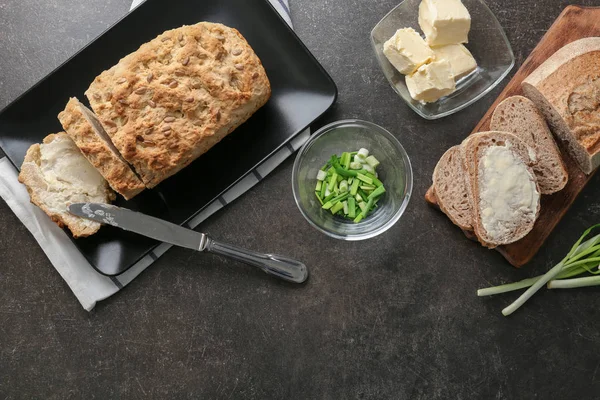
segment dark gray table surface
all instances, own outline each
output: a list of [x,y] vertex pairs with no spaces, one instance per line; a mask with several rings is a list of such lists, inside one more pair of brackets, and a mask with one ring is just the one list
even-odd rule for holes
[[[298,34],[339,85],[339,101],[314,127],[339,119],[354,117],[369,120],[388,128],[402,142],[411,157],[415,174],[414,196],[405,215],[391,230],[375,239],[352,244],[328,238],[309,227],[295,207],[290,185],[292,159],[288,160],[258,186],[201,225],[200,229],[224,240],[253,249],[287,254],[307,262],[313,275],[306,286],[294,287],[277,282],[250,268],[217,257],[174,248],[117,295],[101,303],[90,314],[84,311],[34,240],[4,202],[0,202],[0,399],[161,398],[264,398],[331,399],[360,398],[437,399],[546,399],[597,398],[600,391],[600,290],[543,291],[512,317],[504,319],[499,311],[516,296],[512,294],[483,299],[475,297],[475,289],[540,274],[558,261],[587,226],[600,221],[599,176],[592,180],[528,268],[516,271],[500,255],[471,243],[439,213],[422,201],[437,159],[450,146],[458,143],[474,126],[507,81],[470,108],[440,121],[427,122],[408,109],[390,88],[375,62],[368,38],[369,30],[398,0],[291,0],[291,9]],[[127,12],[130,0],[0,0],[0,107],[7,104]],[[520,65],[568,1],[489,0],[489,4],[505,29]],[[599,1],[587,0],[581,4],[600,5]]]

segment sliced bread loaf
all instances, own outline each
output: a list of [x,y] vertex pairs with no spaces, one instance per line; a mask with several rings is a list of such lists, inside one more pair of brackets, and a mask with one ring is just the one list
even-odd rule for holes
[[540,209],[540,191],[532,167],[535,163],[531,160],[529,147],[515,135],[509,133],[492,131],[474,134],[462,143],[466,171],[468,171],[472,189],[473,219],[474,232],[482,245],[490,248],[517,241],[532,230]]
[[188,165],[230,133],[267,102],[271,93],[270,84],[261,62],[249,44],[237,30],[217,23],[202,22],[191,26],[185,26],[165,32],[122,59],[114,66],[97,77],[85,93],[93,110],[107,129],[108,134],[124,159],[131,164],[146,186],[150,189]]
[[139,179],[117,150],[95,115],[75,98],[71,98],[66,107],[57,117],[68,134],[91,164],[97,169],[115,191],[119,193],[129,200],[145,189],[143,182]]
[[19,176],[19,181],[25,185],[29,193],[31,202],[39,207],[56,223],[61,227],[66,226],[72,233],[75,238],[88,236],[97,232],[100,227],[99,223],[72,215],[68,212],[67,208],[71,203],[85,202],[108,203],[116,198],[114,194],[98,171],[90,164],[67,134],[63,132],[56,134],[51,134],[44,139],[42,144],[34,144],[27,151]]
[[453,146],[445,152],[438,162],[434,170],[433,177],[433,191],[439,207],[449,218],[452,222],[464,230],[473,230],[473,223],[472,197],[469,180],[466,172],[462,152],[460,146]]
[[600,37],[588,37],[568,44],[556,52],[543,63],[522,82],[523,93],[536,104],[550,125],[555,135],[565,143],[570,154],[576,160],[583,171],[588,174],[600,165]]
[[490,130],[495,131],[511,132],[534,150],[536,162],[533,168],[542,194],[550,194],[562,190],[568,182],[568,175],[559,150],[544,119],[533,102],[522,96],[511,96],[500,103],[495,109],[490,122]]

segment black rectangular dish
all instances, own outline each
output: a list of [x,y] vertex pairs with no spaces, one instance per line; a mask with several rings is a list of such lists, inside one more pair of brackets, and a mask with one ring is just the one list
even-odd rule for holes
[[[337,93],[334,82],[278,14],[266,0],[147,0],[70,59],[0,112],[0,145],[13,164],[19,169],[29,145],[41,142],[45,136],[62,130],[57,116],[72,95],[84,100],[84,92],[96,76],[116,63],[123,57],[166,30],[203,21],[219,22],[239,30],[248,41],[262,61],[272,86],[272,96],[268,103],[247,121],[208,152],[183,170],[151,190],[147,190],[129,202],[120,197],[115,204],[179,224],[184,224],[263,161],[282,147],[307,127],[334,103]],[[105,275],[117,275],[125,271],[158,245],[156,241],[105,225],[96,235],[73,241],[96,270]]]

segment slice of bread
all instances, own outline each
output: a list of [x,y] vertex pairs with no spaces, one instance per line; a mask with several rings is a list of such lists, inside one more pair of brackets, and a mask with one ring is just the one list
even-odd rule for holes
[[97,169],[115,191],[121,194],[125,199],[129,200],[145,189],[144,185],[118,151],[95,115],[75,98],[71,98],[67,104],[65,110],[60,113],[58,117],[64,129],[91,164]]
[[469,174],[472,191],[473,217],[474,232],[482,245],[490,248],[514,242],[525,236],[533,227],[540,210],[540,191],[532,167],[535,163],[530,157],[530,148],[516,136],[510,133],[490,131],[473,134],[462,143],[465,167]]
[[532,100],[544,115],[557,138],[565,142],[568,151],[587,175],[600,165],[600,37],[587,37],[567,44],[551,56],[535,70],[521,83],[525,96]]
[[535,151],[536,163],[533,168],[542,194],[551,194],[562,190],[568,182],[568,174],[558,148],[543,117],[533,102],[522,96],[512,96],[501,102],[495,109],[491,119],[490,130],[509,132],[518,137]]
[[452,222],[464,230],[473,230],[473,211],[471,202],[472,198],[470,184],[465,167],[462,152],[460,146],[453,146],[445,152],[438,162],[434,170],[433,177],[433,191],[439,207],[449,218]]
[[43,139],[43,144],[34,144],[27,151],[19,176],[19,181],[25,185],[29,193],[31,202],[39,207],[56,223],[61,227],[66,226],[72,233],[75,238],[88,236],[97,232],[101,226],[99,223],[72,215],[66,210],[69,204],[82,202],[108,203],[116,198],[105,180],[87,160],[67,134],[62,132],[57,134],[52,134]]

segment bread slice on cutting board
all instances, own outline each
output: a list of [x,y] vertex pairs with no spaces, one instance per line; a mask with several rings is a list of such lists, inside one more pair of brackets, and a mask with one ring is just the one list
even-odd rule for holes
[[438,162],[434,170],[433,177],[433,193],[440,209],[448,216],[451,221],[462,229],[468,231],[473,229],[473,214],[472,197],[469,179],[465,168],[463,155],[460,146],[453,146],[445,152]]
[[110,138],[95,115],[75,98],[71,98],[67,104],[65,110],[60,113],[58,117],[64,129],[91,164],[95,167],[108,182],[113,189],[128,200],[132,198],[145,189],[143,182],[137,176],[115,147]]
[[522,86],[525,96],[532,100],[542,112],[557,137],[565,143],[570,154],[576,160],[583,171],[588,174],[600,165],[600,37],[589,37],[574,41],[561,48],[544,62],[523,81]]
[[31,202],[39,207],[55,222],[61,227],[66,226],[72,233],[75,238],[88,236],[97,232],[101,228],[99,223],[72,215],[66,210],[69,204],[82,202],[108,203],[115,199],[115,195],[99,172],[90,164],[67,134],[61,133],[48,135],[41,144],[34,144],[27,151],[19,176],[19,181],[25,185],[30,196]]
[[542,194],[551,194],[562,190],[568,182],[568,175],[561,154],[543,117],[533,102],[522,96],[511,96],[502,101],[495,109],[490,122],[490,130],[507,132],[512,133],[534,150],[536,163],[533,168]]
[[473,209],[473,230],[482,245],[491,248],[517,241],[531,231],[539,213],[540,207],[540,190],[532,167],[535,163],[530,156],[530,148],[515,135],[504,132],[489,131],[472,135],[463,142],[462,147],[465,165],[470,180]]

